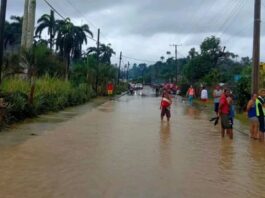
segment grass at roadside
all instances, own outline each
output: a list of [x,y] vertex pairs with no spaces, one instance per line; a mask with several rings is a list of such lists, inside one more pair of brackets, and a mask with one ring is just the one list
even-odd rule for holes
[[44,113],[50,111],[57,111],[69,106],[72,106],[84,103],[90,100],[95,94],[90,86],[86,84],[81,84],[78,86],[73,86],[70,82],[66,81],[56,78],[46,76],[36,80],[35,90],[33,104],[29,104],[28,96],[30,91],[30,85],[28,81],[20,78],[12,78],[4,80],[1,86],[1,93],[8,105],[6,109],[5,115],[5,119],[4,119],[6,123],[12,123],[17,121],[22,120],[28,117],[33,117],[39,114]]
[[[8,105],[4,113],[4,123],[8,124],[22,120],[29,117],[33,117],[38,115],[50,111],[58,111],[70,106],[74,106],[88,102],[92,98],[97,96],[89,84],[83,83],[74,86],[70,81],[66,81],[61,79],[47,76],[44,76],[36,80],[33,104],[29,103],[30,84],[29,81],[19,78],[15,78],[5,79],[2,83],[0,87],[1,91],[1,97],[3,97],[5,101]],[[115,91],[115,94],[119,94],[128,88],[125,84],[121,84]]]

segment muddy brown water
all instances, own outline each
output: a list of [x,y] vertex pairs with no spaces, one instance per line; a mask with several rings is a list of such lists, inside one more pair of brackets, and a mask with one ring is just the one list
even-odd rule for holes
[[[56,198],[60,197],[71,198],[105,197],[136,198],[199,197],[203,198],[222,197],[265,197],[265,145],[251,140],[243,134],[236,132],[234,141],[220,138],[219,128],[214,126],[208,121],[209,115],[203,111],[189,106],[175,98],[172,110],[172,120],[168,123],[159,121],[159,106],[160,98],[152,97],[150,89],[144,89],[144,95],[124,96],[117,100],[107,102],[92,109],[90,105],[55,114],[49,115],[17,125],[0,135],[0,198],[22,198]],[[38,136],[27,137],[32,133]]]

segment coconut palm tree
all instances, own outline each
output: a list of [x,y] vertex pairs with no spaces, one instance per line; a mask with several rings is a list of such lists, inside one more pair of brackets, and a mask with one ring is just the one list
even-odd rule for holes
[[85,24],[81,26],[74,26],[73,28],[75,33],[74,42],[73,57],[75,59],[80,59],[82,55],[82,45],[83,43],[87,44],[87,35],[93,37],[93,33],[90,30],[88,25],[86,24]]
[[71,58],[74,58],[81,57],[82,51],[82,44],[87,43],[87,34],[88,34],[92,37],[94,36],[90,30],[88,25],[79,26],[75,26],[68,17],[66,20],[58,20],[56,21],[57,25],[56,34],[57,32],[56,45],[56,49],[63,58],[64,58],[65,62],[65,78],[68,79],[69,67]]
[[37,22],[39,24],[37,28],[36,27],[35,35],[40,37],[41,39],[41,35],[43,31],[43,30],[47,28],[48,30],[48,35],[50,36],[49,43],[50,49],[54,48],[53,47],[54,41],[57,25],[54,15],[54,11],[52,9],[49,16],[49,14],[45,14],[40,17]]
[[105,45],[106,44],[102,44],[100,48],[100,50],[102,53],[101,60],[102,62],[107,64],[111,64],[111,58],[114,53],[115,55],[115,51],[111,48],[111,44]]
[[[104,44],[100,44],[99,49],[99,62],[106,64],[111,64],[111,58],[114,53],[115,55],[115,51],[111,48],[111,44],[106,45]],[[91,47],[87,49],[87,54],[96,56],[97,52],[97,48],[95,47]]]

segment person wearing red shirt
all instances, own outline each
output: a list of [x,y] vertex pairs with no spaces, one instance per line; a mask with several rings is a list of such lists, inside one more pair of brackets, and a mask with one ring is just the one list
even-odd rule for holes
[[162,122],[165,115],[166,115],[168,123],[170,120],[171,115],[170,111],[170,107],[172,103],[172,100],[170,95],[168,91],[164,90],[163,93],[161,102],[160,106],[161,112],[161,120]]
[[229,118],[230,108],[227,98],[229,96],[230,92],[229,90],[225,89],[223,94],[221,96],[219,104],[219,108],[218,115],[220,116],[221,120],[221,134],[223,138],[226,132],[228,136],[229,134],[230,139],[233,139],[232,123],[231,123]]

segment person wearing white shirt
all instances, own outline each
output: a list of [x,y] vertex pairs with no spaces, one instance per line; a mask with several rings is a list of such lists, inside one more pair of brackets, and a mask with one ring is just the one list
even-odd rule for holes
[[204,86],[201,92],[201,100],[206,103],[208,99],[208,92]]

